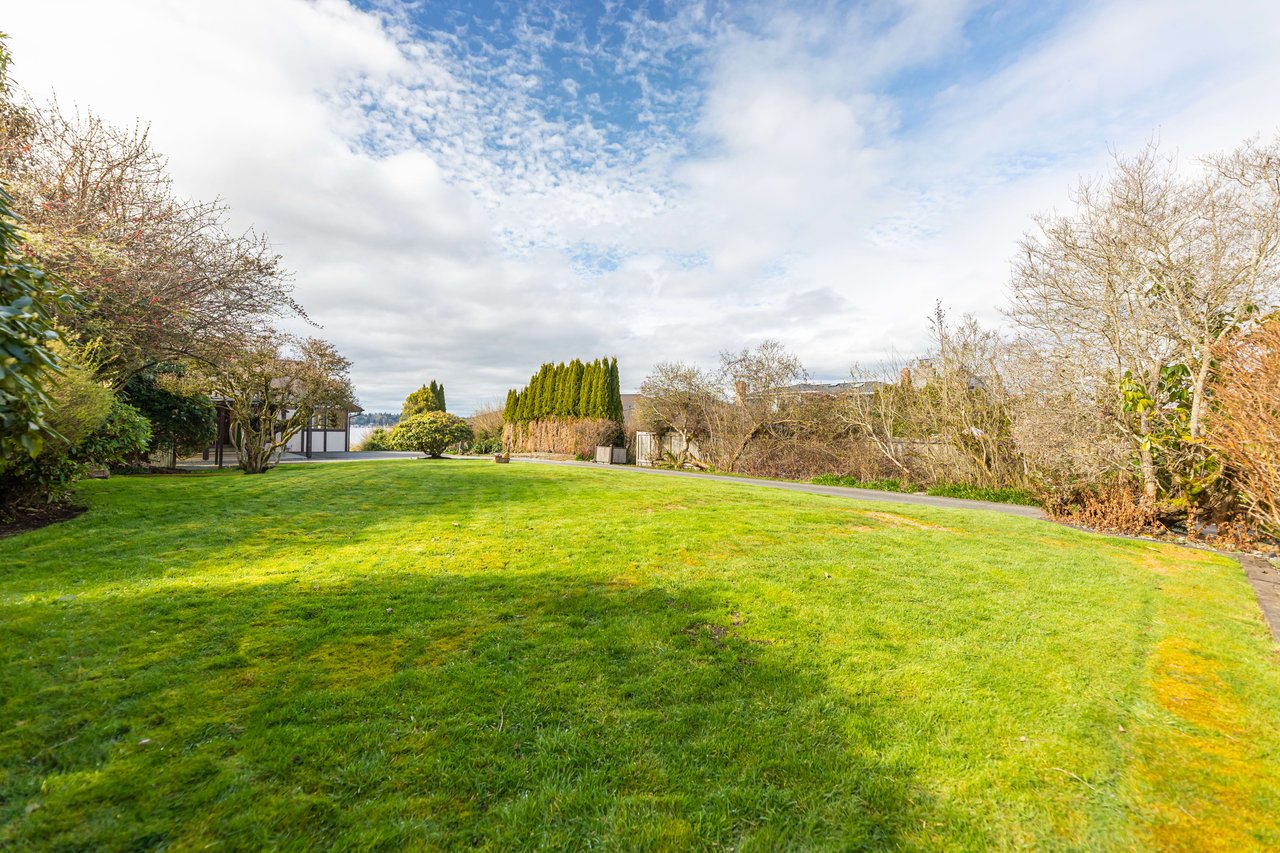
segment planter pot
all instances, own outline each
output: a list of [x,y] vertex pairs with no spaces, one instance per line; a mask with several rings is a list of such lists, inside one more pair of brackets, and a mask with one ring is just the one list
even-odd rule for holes
[[595,462],[605,464],[626,464],[627,460],[627,452],[626,447],[597,446],[595,453]]

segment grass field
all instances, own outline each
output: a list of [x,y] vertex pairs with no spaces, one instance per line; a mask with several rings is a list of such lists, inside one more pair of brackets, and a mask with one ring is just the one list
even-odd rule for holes
[[1226,559],[1173,547],[1107,539],[1024,518],[833,499],[720,483],[546,466],[406,461],[284,467],[257,478],[234,474],[114,479],[81,487],[90,512],[63,524],[0,541],[0,849],[392,849],[444,847],[598,849],[1248,849],[1280,846],[1280,664],[1240,568]]

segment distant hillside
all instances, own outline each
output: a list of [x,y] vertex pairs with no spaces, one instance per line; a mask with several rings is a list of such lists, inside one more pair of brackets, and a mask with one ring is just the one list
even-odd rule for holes
[[394,412],[361,412],[351,416],[350,421],[352,426],[386,427],[398,424],[400,417],[400,413]]

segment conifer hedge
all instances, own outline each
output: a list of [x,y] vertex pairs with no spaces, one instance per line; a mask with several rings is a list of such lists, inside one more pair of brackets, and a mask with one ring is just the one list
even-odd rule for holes
[[607,420],[622,423],[623,415],[617,359],[611,358],[584,363],[576,358],[568,363],[544,363],[523,389],[509,391],[503,413],[504,423],[521,424],[554,419],[582,419]]

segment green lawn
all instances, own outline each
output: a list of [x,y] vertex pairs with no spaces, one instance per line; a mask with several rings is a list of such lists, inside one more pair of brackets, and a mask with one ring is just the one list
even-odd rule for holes
[[255,478],[234,474],[114,479],[81,487],[90,512],[58,526],[0,541],[0,847],[69,849],[397,849],[431,847],[618,849],[1243,849],[1280,846],[1280,662],[1240,568],[1229,560],[1178,548],[1103,538],[1019,517],[850,501],[728,484],[571,468],[462,461],[292,465]]

